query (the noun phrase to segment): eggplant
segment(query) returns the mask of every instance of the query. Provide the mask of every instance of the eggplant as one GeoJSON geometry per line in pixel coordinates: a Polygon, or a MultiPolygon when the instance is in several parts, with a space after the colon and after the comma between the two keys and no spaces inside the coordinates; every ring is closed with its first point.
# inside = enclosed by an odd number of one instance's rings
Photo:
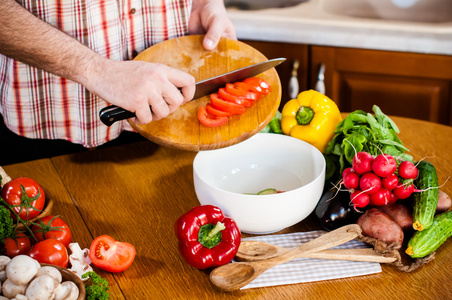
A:
{"type": "Polygon", "coordinates": [[[354,224],[362,214],[362,213],[356,211],[351,203],[350,198],[350,193],[347,191],[338,191],[334,188],[325,192],[322,196],[317,205],[315,209],[315,214],[319,221],[323,229],[330,231],[349,224],[354,224]]]}

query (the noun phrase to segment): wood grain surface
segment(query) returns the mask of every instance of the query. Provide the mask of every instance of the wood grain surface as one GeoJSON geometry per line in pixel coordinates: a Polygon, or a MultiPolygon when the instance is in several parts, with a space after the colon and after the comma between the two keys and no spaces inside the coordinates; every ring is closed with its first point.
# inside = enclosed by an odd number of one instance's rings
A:
{"type": "MultiPolygon", "coordinates": [[[[133,119],[128,120],[132,127],[149,140],[164,146],[193,151],[215,149],[228,146],[247,139],[258,132],[268,124],[278,108],[281,100],[281,85],[277,71],[273,68],[257,76],[267,80],[274,90],[268,95],[263,97],[254,105],[246,110],[244,114],[230,117],[228,123],[220,127],[210,128],[200,124],[197,117],[198,107],[209,102],[209,95],[185,104],[179,108],[173,113],[164,119],[152,122],[145,125],[137,125],[133,119]]],[[[222,38],[215,50],[208,51],[203,48],[201,35],[181,37],[165,41],[149,48],[138,55],[135,60],[161,63],[186,72],[194,76],[197,81],[206,79],[253,64],[267,60],[265,56],[251,46],[239,41],[222,38]]]]}
{"type": "MultiPolygon", "coordinates": [[[[61,214],[73,230],[73,240],[79,242],[82,247],[88,247],[93,237],[103,234],[108,234],[119,240],[131,243],[136,247],[137,256],[131,267],[123,273],[112,274],[96,269],[103,276],[107,278],[111,286],[110,299],[304,299],[452,299],[452,278],[449,273],[452,256],[452,239],[447,240],[437,251],[435,260],[411,273],[405,273],[390,265],[383,263],[381,273],[357,277],[290,285],[242,290],[231,292],[222,292],[209,282],[210,270],[198,270],[188,265],[179,255],[174,230],[174,223],[180,215],[199,204],[194,190],[192,164],[196,153],[157,145],[148,140],[143,142],[76,154],[55,157],[50,160],[42,160],[6,166],[5,170],[13,177],[30,176],[48,188],[55,200],[54,213],[61,214]]],[[[452,173],[452,153],[447,146],[452,144],[452,127],[422,121],[393,117],[401,132],[399,136],[417,160],[425,157],[437,167],[439,183],[444,184],[442,190],[452,196],[452,181],[445,181],[452,173]]],[[[321,229],[316,219],[312,214],[305,220],[278,233],[288,233],[321,229]]]]}

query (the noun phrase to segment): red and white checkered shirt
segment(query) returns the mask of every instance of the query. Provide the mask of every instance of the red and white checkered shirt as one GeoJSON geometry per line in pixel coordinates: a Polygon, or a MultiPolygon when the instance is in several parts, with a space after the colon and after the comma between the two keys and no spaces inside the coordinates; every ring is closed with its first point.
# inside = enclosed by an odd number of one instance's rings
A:
{"type": "MultiPolygon", "coordinates": [[[[47,139],[63,139],[88,147],[95,147],[115,138],[124,130],[131,129],[126,122],[117,122],[110,127],[105,126],[99,119],[98,113],[107,103],[91,93],[81,85],[14,60],[0,54],[0,112],[10,130],[24,137],[47,139]]],[[[99,54],[113,60],[129,60],[150,46],[159,42],[187,34],[192,0],[80,0],[48,1],[22,0],[18,3],[41,19],[59,28],[89,47],[99,54]]]]}

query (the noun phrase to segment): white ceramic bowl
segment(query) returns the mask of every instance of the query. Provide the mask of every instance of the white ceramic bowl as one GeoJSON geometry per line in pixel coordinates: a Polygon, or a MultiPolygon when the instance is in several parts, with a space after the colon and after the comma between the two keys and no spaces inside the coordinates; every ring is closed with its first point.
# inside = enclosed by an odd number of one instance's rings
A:
{"type": "Polygon", "coordinates": [[[303,141],[289,136],[267,133],[259,133],[254,136],[238,144],[229,147],[216,150],[202,151],[197,154],[193,162],[194,180],[195,189],[198,199],[203,206],[209,204],[221,208],[225,215],[234,219],[243,233],[261,234],[279,231],[303,220],[313,211],[321,196],[324,184],[326,162],[321,152],[311,145],[303,141]],[[264,195],[250,195],[246,193],[255,193],[269,188],[273,188],[285,192],[276,194],[264,195]]]}

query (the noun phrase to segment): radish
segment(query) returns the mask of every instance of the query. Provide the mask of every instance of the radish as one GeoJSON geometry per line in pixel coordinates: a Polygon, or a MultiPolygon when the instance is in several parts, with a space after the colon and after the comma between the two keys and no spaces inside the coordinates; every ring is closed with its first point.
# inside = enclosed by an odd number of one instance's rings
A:
{"type": "Polygon", "coordinates": [[[343,177],[347,174],[351,172],[355,173],[353,172],[356,172],[352,169],[354,168],[349,168],[351,167],[344,169],[343,174],[342,172],[342,177],[343,177]]]}
{"type": "Polygon", "coordinates": [[[413,179],[417,178],[418,174],[418,170],[414,164],[412,162],[408,161],[402,161],[399,166],[398,171],[399,176],[405,179],[413,179]]]}
{"type": "Polygon", "coordinates": [[[354,190],[358,188],[360,179],[358,175],[354,172],[347,172],[343,177],[343,183],[345,187],[349,190],[354,190]]]}
{"type": "Polygon", "coordinates": [[[360,175],[372,171],[372,163],[373,159],[372,155],[366,152],[362,151],[363,152],[358,152],[353,158],[352,163],[352,167],[354,171],[360,175]]]}
{"type": "Polygon", "coordinates": [[[393,173],[393,174],[390,175],[381,179],[382,186],[386,189],[390,191],[391,191],[395,188],[396,188],[399,182],[398,176],[393,173]]]}
{"type": "Polygon", "coordinates": [[[351,201],[353,204],[355,210],[358,211],[357,208],[361,208],[366,207],[369,203],[370,200],[369,195],[368,195],[362,191],[358,190],[355,190],[351,195],[351,201]]]}
{"type": "Polygon", "coordinates": [[[398,199],[391,190],[390,193],[390,197],[389,204],[395,203],[398,199]]]}
{"type": "Polygon", "coordinates": [[[372,165],[372,171],[377,175],[381,177],[386,177],[390,175],[396,171],[397,169],[397,163],[393,156],[388,154],[380,154],[373,160],[372,165]]]}
{"type": "Polygon", "coordinates": [[[410,185],[400,185],[398,186],[392,191],[397,198],[400,199],[405,199],[409,197],[413,192],[414,190],[414,185],[412,184],[408,184],[410,185]]]}
{"type": "Polygon", "coordinates": [[[386,204],[390,203],[391,193],[390,191],[384,188],[381,188],[376,191],[376,192],[371,194],[370,197],[370,202],[372,205],[379,206],[388,205],[386,204]]]}
{"type": "Polygon", "coordinates": [[[371,194],[377,191],[381,188],[381,181],[379,177],[373,173],[369,172],[361,176],[359,186],[362,191],[370,195],[371,194]]]}

